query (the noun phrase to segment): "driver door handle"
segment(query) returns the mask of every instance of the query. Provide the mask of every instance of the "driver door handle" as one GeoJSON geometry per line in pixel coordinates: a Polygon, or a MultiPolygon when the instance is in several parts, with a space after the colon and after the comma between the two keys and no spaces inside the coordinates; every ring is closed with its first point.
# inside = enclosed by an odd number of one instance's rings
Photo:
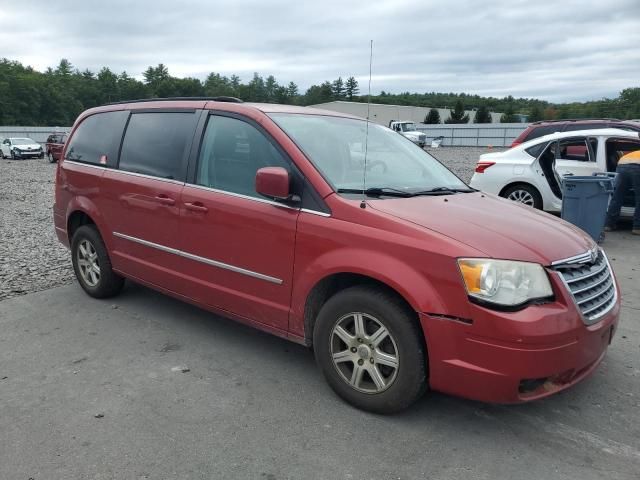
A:
{"type": "Polygon", "coordinates": [[[155,197],[155,200],[162,204],[166,205],[171,206],[175,205],[175,200],[163,194],[160,194],[155,197]]]}

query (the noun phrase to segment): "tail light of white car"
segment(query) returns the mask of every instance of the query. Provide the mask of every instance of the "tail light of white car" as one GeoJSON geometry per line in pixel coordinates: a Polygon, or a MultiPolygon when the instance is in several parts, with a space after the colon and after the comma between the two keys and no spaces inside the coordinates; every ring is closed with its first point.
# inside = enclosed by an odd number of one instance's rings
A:
{"type": "Polygon", "coordinates": [[[495,162],[487,161],[481,161],[481,160],[477,162],[475,170],[476,173],[484,173],[485,170],[495,164],[495,162]]]}

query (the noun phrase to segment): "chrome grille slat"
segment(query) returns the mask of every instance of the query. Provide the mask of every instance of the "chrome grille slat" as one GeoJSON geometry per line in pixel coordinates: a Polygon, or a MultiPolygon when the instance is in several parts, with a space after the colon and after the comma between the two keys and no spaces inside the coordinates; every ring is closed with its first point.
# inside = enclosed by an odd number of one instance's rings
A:
{"type": "Polygon", "coordinates": [[[612,282],[611,277],[609,277],[607,282],[607,286],[591,296],[584,299],[577,300],[578,305],[581,305],[595,299],[604,294],[610,289],[612,282]]]}
{"type": "Polygon", "coordinates": [[[595,306],[591,307],[590,308],[583,311],[583,314],[587,315],[592,312],[603,306],[613,298],[614,292],[615,291],[611,290],[603,301],[595,306]]]}
{"type": "Polygon", "coordinates": [[[614,277],[609,264],[602,250],[598,250],[594,261],[586,263],[583,258],[591,257],[590,253],[577,256],[562,263],[555,263],[550,267],[559,273],[566,287],[570,292],[577,307],[581,312],[584,323],[589,325],[594,323],[614,306],[617,295],[614,277]]]}
{"type": "Polygon", "coordinates": [[[570,283],[574,283],[578,281],[585,280],[603,271],[607,267],[606,263],[600,267],[597,271],[593,272],[591,272],[583,276],[575,278],[571,277],[573,278],[566,279],[567,283],[572,284],[570,283]]]}
{"type": "Polygon", "coordinates": [[[611,277],[608,275],[603,275],[601,279],[596,283],[592,285],[588,285],[584,287],[574,290],[572,288],[572,294],[577,295],[584,292],[592,289],[607,281],[611,277]]]}

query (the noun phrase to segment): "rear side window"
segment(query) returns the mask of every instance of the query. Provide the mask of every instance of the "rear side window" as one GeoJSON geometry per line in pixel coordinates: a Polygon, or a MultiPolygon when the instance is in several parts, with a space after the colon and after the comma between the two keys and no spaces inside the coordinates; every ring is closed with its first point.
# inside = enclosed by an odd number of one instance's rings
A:
{"type": "Polygon", "coordinates": [[[119,169],[169,179],[183,179],[183,168],[193,136],[197,119],[196,112],[154,112],[152,113],[132,113],[123,142],[119,165],[119,169]]]}
{"type": "Polygon", "coordinates": [[[109,166],[115,166],[123,130],[129,113],[125,111],[115,111],[95,114],[88,117],[82,121],[71,138],[64,159],[93,164],[103,164],[109,166]]]}

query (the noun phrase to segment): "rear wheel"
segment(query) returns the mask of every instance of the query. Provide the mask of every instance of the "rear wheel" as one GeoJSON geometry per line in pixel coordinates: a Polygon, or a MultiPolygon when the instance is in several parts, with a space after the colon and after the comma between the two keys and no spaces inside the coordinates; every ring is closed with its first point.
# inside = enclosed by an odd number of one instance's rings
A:
{"type": "Polygon", "coordinates": [[[105,298],[117,295],[123,287],[124,279],[114,272],[104,243],[98,231],[94,225],[83,225],[77,229],[73,236],[71,249],[73,266],[76,277],[84,290],[91,296],[97,298],[105,298]]]}
{"type": "Polygon", "coordinates": [[[361,409],[378,413],[392,413],[405,409],[417,400],[425,391],[427,372],[426,357],[422,333],[413,314],[399,299],[382,289],[374,287],[357,286],[346,289],[330,298],[320,310],[314,329],[314,350],[317,362],[332,389],[346,401],[361,409]]]}
{"type": "Polygon", "coordinates": [[[543,205],[541,195],[535,187],[525,184],[517,184],[519,185],[514,185],[505,190],[501,195],[503,197],[513,201],[519,202],[537,209],[542,209],[543,205]]]}
{"type": "Polygon", "coordinates": [[[49,163],[55,163],[56,160],[55,159],[50,151],[47,154],[47,156],[49,163]]]}

